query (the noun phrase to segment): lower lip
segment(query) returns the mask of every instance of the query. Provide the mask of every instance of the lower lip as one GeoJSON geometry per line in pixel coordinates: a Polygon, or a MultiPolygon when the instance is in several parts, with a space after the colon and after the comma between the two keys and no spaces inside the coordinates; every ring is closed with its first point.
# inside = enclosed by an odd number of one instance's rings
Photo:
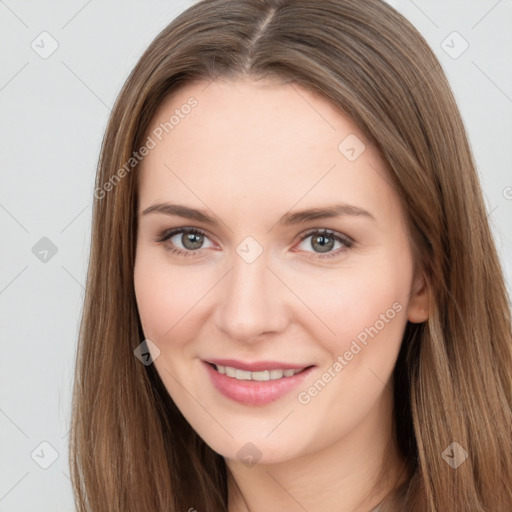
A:
{"type": "Polygon", "coordinates": [[[239,380],[220,373],[208,363],[202,361],[208,372],[212,382],[215,388],[226,397],[245,405],[258,406],[262,406],[277,400],[285,395],[301,383],[316,367],[311,367],[291,377],[284,377],[280,379],[265,381],[243,380],[239,380]]]}

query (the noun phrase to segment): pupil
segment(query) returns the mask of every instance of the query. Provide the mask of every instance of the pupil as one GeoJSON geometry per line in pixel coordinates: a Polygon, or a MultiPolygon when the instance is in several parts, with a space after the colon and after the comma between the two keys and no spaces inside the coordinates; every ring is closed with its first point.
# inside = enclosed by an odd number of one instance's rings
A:
{"type": "Polygon", "coordinates": [[[184,247],[188,249],[192,250],[200,248],[200,247],[202,243],[202,236],[198,234],[192,233],[187,233],[182,235],[182,242],[184,247]],[[195,241],[193,240],[196,239],[195,241]]]}
{"type": "Polygon", "coordinates": [[[318,252],[326,252],[330,251],[333,247],[334,243],[334,238],[322,235],[321,235],[312,238],[312,245],[315,250],[315,244],[317,241],[320,245],[316,248],[318,248],[321,250],[318,252]],[[330,240],[327,243],[326,240],[330,240]]]}

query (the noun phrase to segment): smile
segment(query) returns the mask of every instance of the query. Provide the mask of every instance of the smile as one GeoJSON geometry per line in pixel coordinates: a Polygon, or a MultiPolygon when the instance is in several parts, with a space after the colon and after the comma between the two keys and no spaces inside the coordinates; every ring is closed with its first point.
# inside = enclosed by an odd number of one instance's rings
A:
{"type": "Polygon", "coordinates": [[[250,380],[261,381],[278,380],[278,379],[291,377],[304,370],[304,368],[296,370],[290,369],[280,369],[257,371],[252,372],[235,368],[230,366],[214,365],[216,369],[219,373],[227,375],[229,377],[239,380],[250,380]]]}
{"type": "Polygon", "coordinates": [[[304,366],[273,362],[245,363],[237,362],[235,367],[233,360],[219,360],[215,363],[203,360],[202,364],[208,374],[210,382],[215,390],[227,399],[249,406],[263,406],[278,400],[288,394],[305,380],[316,369],[316,365],[304,366]],[[231,365],[219,363],[229,361],[231,365]]]}

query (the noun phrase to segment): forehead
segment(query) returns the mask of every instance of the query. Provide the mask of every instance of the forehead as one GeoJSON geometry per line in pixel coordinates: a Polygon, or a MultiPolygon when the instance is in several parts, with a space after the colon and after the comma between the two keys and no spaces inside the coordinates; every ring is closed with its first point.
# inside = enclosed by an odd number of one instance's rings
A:
{"type": "Polygon", "coordinates": [[[179,199],[203,208],[198,199],[216,200],[229,198],[230,204],[242,210],[253,204],[261,209],[268,202],[280,201],[290,208],[298,201],[305,207],[327,201],[363,202],[367,206],[380,202],[389,203],[394,200],[384,163],[354,123],[320,95],[296,85],[246,79],[234,81],[219,79],[212,82],[196,82],[183,86],[167,98],[159,107],[149,127],[148,134],[157,144],[142,161],[139,193],[142,201],[179,199]]]}
{"type": "Polygon", "coordinates": [[[211,150],[218,154],[225,150],[226,157],[255,150],[260,151],[259,160],[265,157],[269,150],[274,158],[277,152],[288,152],[288,159],[294,154],[303,156],[307,149],[313,157],[315,147],[337,157],[339,152],[338,147],[340,141],[351,134],[363,139],[357,127],[325,98],[296,84],[277,83],[269,80],[254,80],[249,78],[230,80],[220,78],[212,82],[194,82],[181,87],[167,98],[159,107],[149,129],[166,125],[174,114],[172,130],[163,136],[174,141],[176,149],[193,153],[193,149],[199,147],[206,151],[211,150]],[[187,104],[193,98],[197,105],[189,109],[187,104]],[[266,150],[265,154],[261,152],[262,147],[266,150]]]}

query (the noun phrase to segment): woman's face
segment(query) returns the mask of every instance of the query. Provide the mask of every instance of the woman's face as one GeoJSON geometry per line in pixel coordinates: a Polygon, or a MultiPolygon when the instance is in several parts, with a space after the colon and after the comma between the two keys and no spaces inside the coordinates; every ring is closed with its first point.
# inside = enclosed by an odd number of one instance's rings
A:
{"type": "Polygon", "coordinates": [[[413,261],[403,212],[378,154],[353,123],[321,97],[295,85],[278,85],[247,80],[198,82],[184,86],[163,102],[153,120],[139,178],[139,224],[134,278],[137,302],[145,335],[153,344],[154,365],[171,396],[190,424],[213,450],[228,458],[263,463],[284,461],[315,452],[358,434],[359,443],[389,419],[392,406],[391,377],[407,320],[418,322],[426,320],[427,296],[420,277],[413,275],[413,261]]]}

